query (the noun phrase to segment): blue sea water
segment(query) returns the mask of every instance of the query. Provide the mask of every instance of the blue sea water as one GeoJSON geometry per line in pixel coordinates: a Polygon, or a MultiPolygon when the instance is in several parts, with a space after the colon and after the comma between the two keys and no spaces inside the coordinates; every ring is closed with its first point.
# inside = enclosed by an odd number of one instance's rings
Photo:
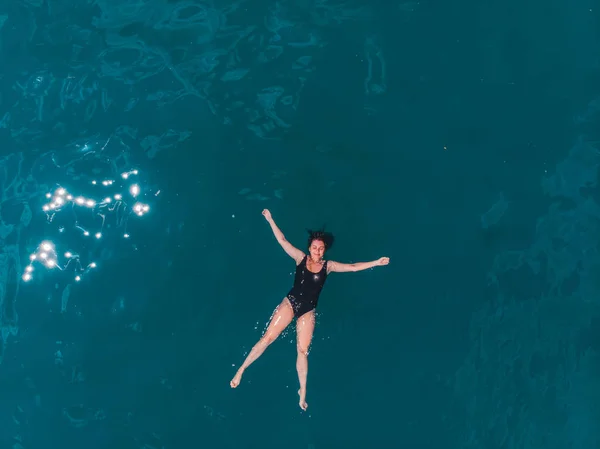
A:
{"type": "Polygon", "coordinates": [[[226,448],[587,449],[600,448],[600,252],[600,193],[597,182],[600,159],[600,16],[594,2],[477,2],[326,0],[161,0],[15,0],[0,2],[0,361],[0,447],[16,449],[119,449],[226,448]],[[267,207],[290,242],[303,249],[307,228],[327,227],[337,238],[327,258],[344,262],[368,261],[389,255],[390,265],[356,273],[331,273],[321,297],[309,363],[307,412],[298,407],[294,324],[245,372],[241,385],[233,391],[228,383],[291,285],[294,265],[278,245],[260,212],[267,207]]]}

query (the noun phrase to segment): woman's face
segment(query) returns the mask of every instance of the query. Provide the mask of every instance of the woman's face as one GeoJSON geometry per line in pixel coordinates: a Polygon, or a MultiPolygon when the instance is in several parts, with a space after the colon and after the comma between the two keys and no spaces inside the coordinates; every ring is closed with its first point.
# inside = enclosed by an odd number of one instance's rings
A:
{"type": "Polygon", "coordinates": [[[313,260],[321,260],[325,252],[325,245],[323,241],[315,239],[311,243],[309,249],[310,254],[313,260]]]}

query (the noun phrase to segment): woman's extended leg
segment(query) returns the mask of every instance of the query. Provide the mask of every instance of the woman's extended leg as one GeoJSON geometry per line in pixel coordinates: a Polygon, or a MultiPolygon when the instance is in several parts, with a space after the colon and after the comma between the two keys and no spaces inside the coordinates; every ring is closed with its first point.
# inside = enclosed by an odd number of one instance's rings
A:
{"type": "Polygon", "coordinates": [[[239,384],[245,369],[261,356],[264,351],[280,334],[289,324],[292,320],[294,315],[293,310],[287,296],[275,309],[267,329],[259,341],[254,346],[233,378],[230,382],[230,387],[236,388],[239,384]]]}
{"type": "Polygon", "coordinates": [[[306,402],[306,389],[308,366],[308,354],[313,335],[315,323],[315,311],[313,310],[304,314],[297,320],[296,329],[297,327],[297,361],[296,366],[299,380],[300,388],[298,392],[299,396],[299,404],[302,409],[306,410],[308,406],[306,402]]]}

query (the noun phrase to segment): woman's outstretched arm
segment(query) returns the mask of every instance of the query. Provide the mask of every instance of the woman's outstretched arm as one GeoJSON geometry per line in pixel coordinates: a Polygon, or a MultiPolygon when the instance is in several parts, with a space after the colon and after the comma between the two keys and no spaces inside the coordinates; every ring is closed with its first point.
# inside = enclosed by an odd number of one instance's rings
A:
{"type": "Polygon", "coordinates": [[[269,224],[272,230],[277,241],[288,255],[295,260],[298,265],[301,262],[305,255],[303,252],[296,248],[286,240],[285,236],[282,232],[278,227],[272,218],[270,211],[268,209],[264,209],[262,213],[269,224]]]}
{"type": "Polygon", "coordinates": [[[342,263],[333,261],[329,261],[327,264],[328,272],[355,272],[369,269],[377,266],[381,266],[389,264],[389,257],[382,257],[376,260],[368,262],[360,262],[349,264],[342,263]]]}

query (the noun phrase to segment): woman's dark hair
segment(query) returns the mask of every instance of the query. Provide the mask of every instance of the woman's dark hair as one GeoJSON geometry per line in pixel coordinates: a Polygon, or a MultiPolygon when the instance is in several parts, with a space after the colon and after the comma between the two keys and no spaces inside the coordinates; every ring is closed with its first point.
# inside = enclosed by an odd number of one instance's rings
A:
{"type": "Polygon", "coordinates": [[[334,240],[334,236],[331,232],[327,232],[323,229],[315,231],[308,229],[307,231],[309,235],[308,240],[308,245],[309,249],[314,240],[319,240],[323,242],[325,246],[325,250],[329,250],[333,246],[334,240]]]}

